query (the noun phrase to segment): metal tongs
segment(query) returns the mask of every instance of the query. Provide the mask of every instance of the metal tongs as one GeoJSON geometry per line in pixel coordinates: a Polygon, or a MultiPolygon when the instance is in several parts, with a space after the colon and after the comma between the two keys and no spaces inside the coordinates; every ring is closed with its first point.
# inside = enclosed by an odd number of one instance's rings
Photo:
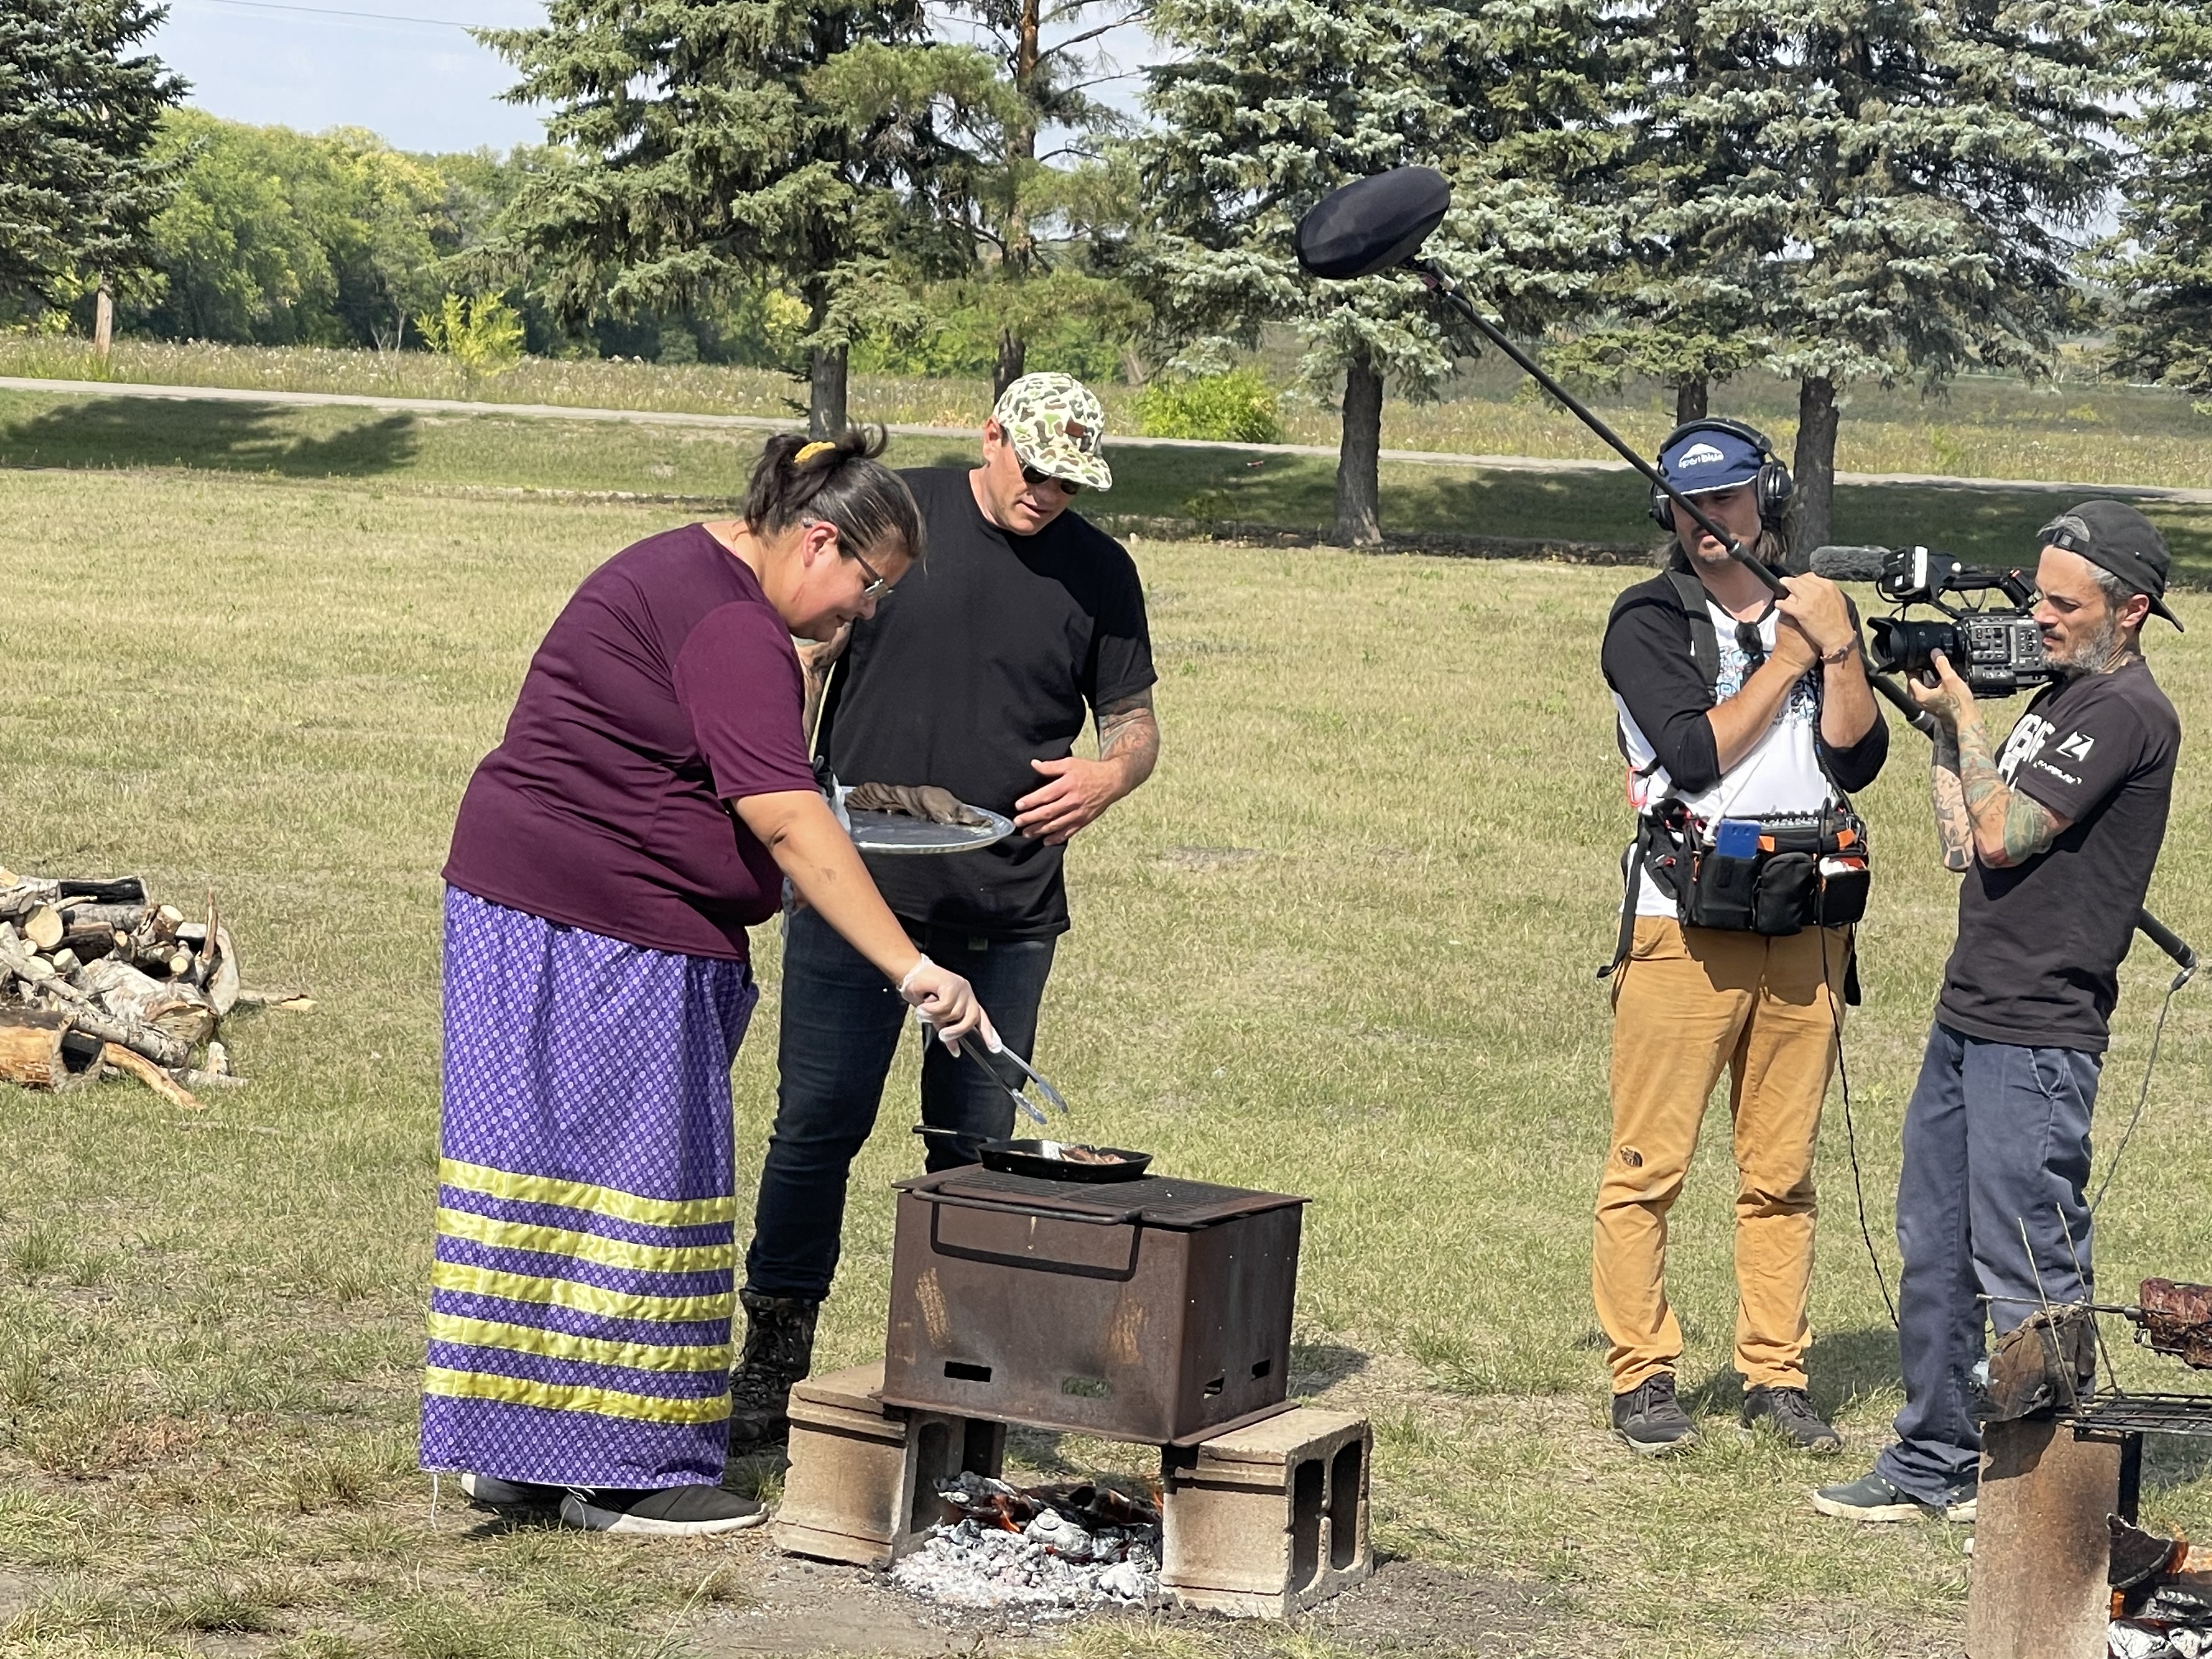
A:
{"type": "MultiPolygon", "coordinates": [[[[1048,1125],[1050,1119],[1018,1089],[1007,1084],[987,1056],[983,1045],[979,1042],[972,1056],[983,1071],[1006,1092],[1023,1113],[1038,1126],[1048,1125]]],[[[1056,1088],[1012,1048],[1002,1043],[988,1052],[1011,1061],[1037,1087],[1048,1102],[1063,1114],[1072,1116],[1072,1109],[1056,1088]]],[[[917,1008],[915,1019],[923,1029],[925,1044],[935,1036],[934,1024],[917,1008]]],[[[957,1056],[968,1052],[958,1039],[947,1044],[957,1056]]]]}

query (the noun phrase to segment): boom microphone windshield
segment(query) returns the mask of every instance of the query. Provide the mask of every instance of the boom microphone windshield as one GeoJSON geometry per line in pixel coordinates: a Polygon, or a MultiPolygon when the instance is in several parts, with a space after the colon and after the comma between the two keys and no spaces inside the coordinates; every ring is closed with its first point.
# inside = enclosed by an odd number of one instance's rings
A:
{"type": "Polygon", "coordinates": [[[1317,278],[1341,280],[1366,276],[1400,264],[1412,256],[1441,222],[1449,205],[1451,189],[1441,173],[1427,167],[1407,167],[1358,180],[1326,196],[1299,221],[1295,237],[1296,253],[1301,267],[1317,278]]]}
{"type": "Polygon", "coordinates": [[[1874,582],[1883,574],[1889,550],[1877,546],[1824,545],[1813,550],[1809,564],[1812,573],[1837,582],[1874,582]]]}

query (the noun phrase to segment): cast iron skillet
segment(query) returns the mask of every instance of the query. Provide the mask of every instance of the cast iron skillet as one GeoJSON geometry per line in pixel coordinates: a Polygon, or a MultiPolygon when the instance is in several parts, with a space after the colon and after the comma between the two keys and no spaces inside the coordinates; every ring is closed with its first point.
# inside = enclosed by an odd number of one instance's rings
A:
{"type": "Polygon", "coordinates": [[[1033,1139],[986,1139],[955,1131],[917,1124],[913,1132],[927,1137],[955,1140],[988,1170],[1064,1182],[1092,1184],[1135,1180],[1145,1176],[1152,1155],[1119,1148],[1098,1147],[1094,1150],[1116,1154],[1121,1161],[1110,1164],[1085,1164],[1050,1156],[1045,1149],[1063,1143],[1033,1139]]]}

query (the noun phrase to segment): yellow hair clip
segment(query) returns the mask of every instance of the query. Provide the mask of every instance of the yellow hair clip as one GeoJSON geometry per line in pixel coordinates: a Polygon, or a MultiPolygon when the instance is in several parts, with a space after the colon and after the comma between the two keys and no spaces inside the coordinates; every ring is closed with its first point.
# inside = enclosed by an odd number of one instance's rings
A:
{"type": "Polygon", "coordinates": [[[793,457],[793,466],[803,465],[817,455],[835,450],[838,447],[833,441],[816,441],[808,443],[801,447],[793,457]]]}

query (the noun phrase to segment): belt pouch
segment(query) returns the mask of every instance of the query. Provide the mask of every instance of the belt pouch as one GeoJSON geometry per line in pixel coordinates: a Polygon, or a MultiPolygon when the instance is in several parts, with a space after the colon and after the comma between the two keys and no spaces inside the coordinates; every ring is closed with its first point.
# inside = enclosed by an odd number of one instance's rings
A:
{"type": "Polygon", "coordinates": [[[1758,866],[1756,859],[1723,856],[1708,848],[1697,855],[1682,917],[1686,925],[1729,931],[1744,931],[1753,928],[1758,866]]]}
{"type": "Polygon", "coordinates": [[[1819,878],[1817,861],[1812,854],[1792,851],[1771,853],[1759,867],[1753,907],[1752,929],[1763,935],[1784,936],[1798,933],[1814,913],[1819,878]]]}

